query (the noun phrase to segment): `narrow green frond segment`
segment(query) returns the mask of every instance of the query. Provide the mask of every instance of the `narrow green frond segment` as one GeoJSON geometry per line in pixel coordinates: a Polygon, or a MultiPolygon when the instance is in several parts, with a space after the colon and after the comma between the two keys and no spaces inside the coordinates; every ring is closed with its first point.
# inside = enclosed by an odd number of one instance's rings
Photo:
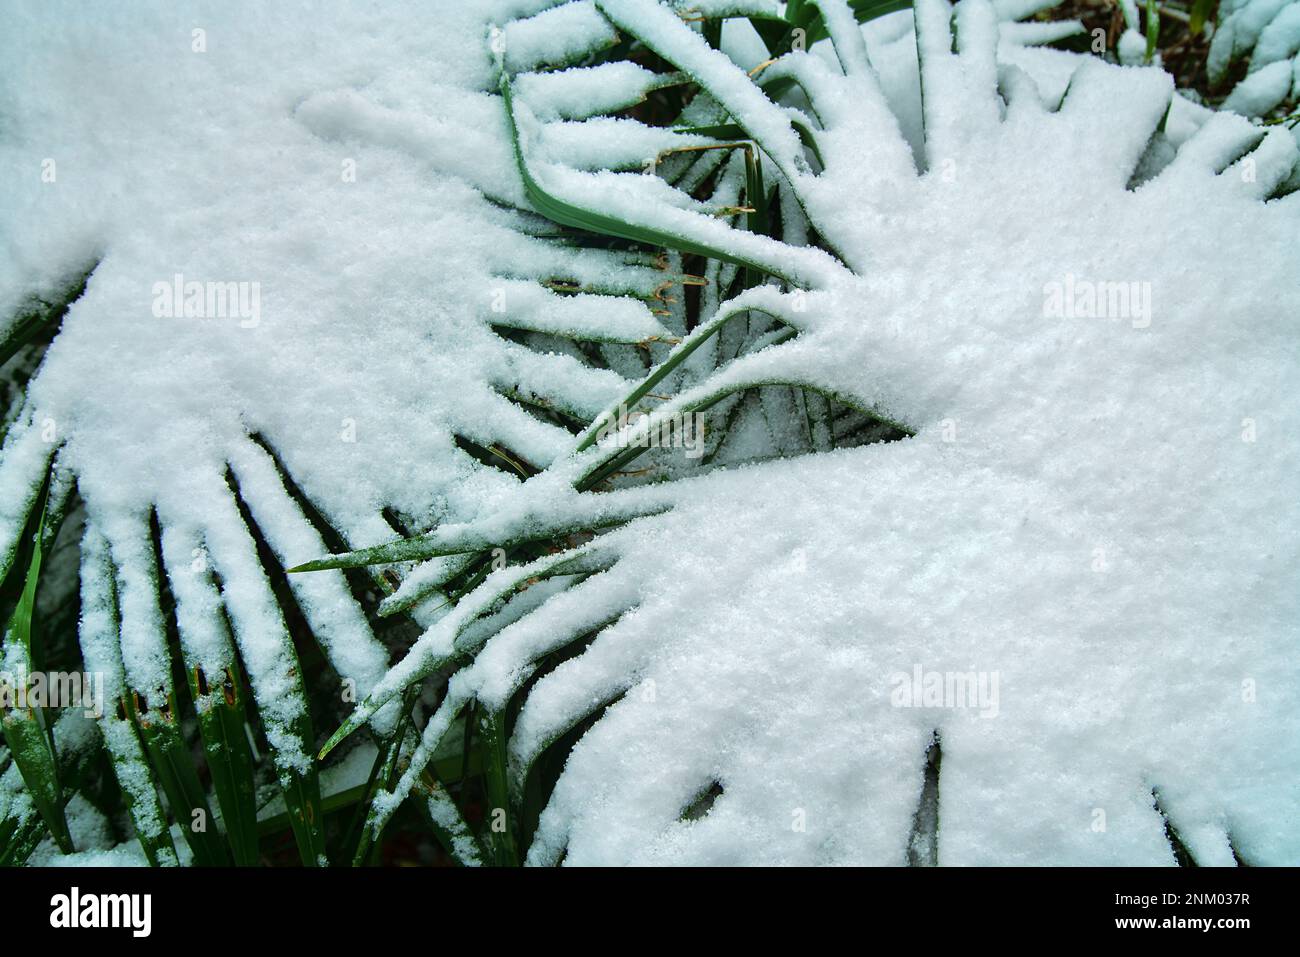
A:
{"type": "MultiPolygon", "coordinates": [[[[72,853],[73,846],[64,812],[53,737],[43,710],[17,703],[5,708],[2,720],[6,743],[26,785],[33,801],[61,852],[72,853]]],[[[6,627],[3,648],[3,671],[25,684],[26,676],[34,671],[31,643],[33,618],[45,544],[46,514],[50,479],[48,475],[38,496],[34,516],[34,526],[29,534],[30,545],[23,588],[6,627]]]]}
{"type": "Polygon", "coordinates": [[[630,392],[608,408],[579,438],[576,451],[581,452],[595,444],[609,424],[620,407],[633,408],[660,382],[670,374],[695,351],[733,319],[751,312],[766,312],[780,321],[782,317],[744,302],[732,301],[721,308],[710,321],[700,326],[671,351],[668,357],[660,364],[630,392]]]}
{"type": "Polygon", "coordinates": [[[382,833],[382,823],[372,826],[370,817],[377,786],[390,791],[399,773],[399,762],[412,720],[412,712],[419,686],[410,686],[403,694],[401,719],[395,732],[380,742],[375,761],[366,784],[354,824],[357,834],[354,847],[350,856],[352,867],[363,866],[382,833]]]}
{"type": "MultiPolygon", "coordinates": [[[[51,833],[35,805],[18,768],[10,759],[12,755],[8,750],[0,750],[0,831],[0,867],[21,866],[51,833]]],[[[58,769],[65,799],[85,787],[97,773],[98,737],[85,713],[78,708],[64,709],[53,725],[53,736],[59,742],[58,769]]]]}
{"type": "Polygon", "coordinates": [[[217,829],[215,820],[176,719],[176,703],[174,698],[169,699],[164,709],[141,713],[134,695],[127,695],[127,713],[135,723],[146,752],[178,825],[193,853],[195,864],[206,866],[228,865],[230,860],[217,829]]]}
{"type": "MultiPolygon", "coordinates": [[[[287,571],[294,573],[422,560],[444,556],[472,554],[498,548],[508,552],[534,542],[542,542],[578,533],[617,526],[633,519],[666,511],[670,506],[661,502],[648,502],[611,510],[602,514],[539,524],[526,528],[516,528],[502,535],[491,535],[472,529],[438,531],[365,549],[328,556],[295,566],[287,571]]],[[[408,606],[404,603],[398,603],[395,611],[408,606]]]]}
{"type": "MultiPolygon", "coordinates": [[[[40,471],[31,476],[31,484],[25,490],[25,501],[19,515],[26,514],[23,534],[18,535],[9,545],[8,551],[0,556],[0,578],[6,603],[13,600],[14,592],[21,593],[17,581],[11,581],[11,576],[26,575],[30,572],[30,544],[33,540],[28,531],[38,515],[43,515],[50,481],[50,468],[53,457],[53,448],[48,455],[42,457],[40,471]]],[[[22,587],[26,587],[26,578],[22,587]]]]}
{"type": "Polygon", "coordinates": [[[289,820],[303,866],[328,866],[324,827],[324,813],[317,771],[314,767],[306,773],[290,771],[281,774],[281,785],[289,816],[289,820]]]}
{"type": "Polygon", "coordinates": [[[317,759],[323,759],[347,737],[366,724],[375,713],[396,696],[445,665],[465,662],[473,655],[474,647],[455,647],[455,642],[477,617],[499,607],[514,594],[542,580],[561,576],[590,574],[607,569],[615,560],[598,540],[558,554],[550,554],[526,565],[510,566],[510,574],[480,591],[476,587],[471,604],[456,606],[459,616],[452,628],[451,639],[454,650],[448,655],[422,649],[420,643],[408,653],[408,658],[389,672],[390,678],[396,669],[404,669],[400,683],[379,687],[359,703],[355,709],[319,750],[317,759]],[[414,666],[403,667],[411,655],[417,655],[414,666]]]}
{"type": "MultiPolygon", "coordinates": [[[[143,745],[134,722],[113,713],[106,713],[101,720],[101,729],[114,771],[120,785],[136,836],[150,866],[177,866],[178,860],[165,815],[153,783],[154,775],[150,772],[143,745]]],[[[126,704],[122,702],[122,713],[126,714],[126,704]]]]}
{"type": "Polygon", "coordinates": [[[151,866],[177,866],[179,862],[167,822],[135,723],[129,718],[129,706],[122,693],[123,668],[120,650],[120,623],[115,582],[106,542],[94,528],[88,528],[81,545],[81,621],[79,627],[79,642],[85,667],[104,676],[107,696],[98,724],[136,836],[151,866]]]}
{"type": "Polygon", "coordinates": [[[72,853],[74,849],[64,813],[57,767],[50,733],[39,716],[31,711],[6,713],[3,725],[6,740],[32,800],[60,850],[64,853],[72,853]]]}
{"type": "Polygon", "coordinates": [[[237,866],[252,866],[258,863],[259,854],[253,761],[245,728],[247,719],[242,683],[237,664],[232,660],[227,673],[218,676],[220,687],[212,687],[209,680],[197,667],[188,671],[191,693],[197,705],[200,731],[207,761],[231,852],[237,866]]]}
{"type": "Polygon", "coordinates": [[[513,866],[518,864],[518,851],[515,839],[516,822],[510,795],[507,750],[507,737],[504,712],[481,709],[480,730],[484,745],[486,761],[484,771],[488,802],[488,835],[492,863],[498,866],[513,866]]]}
{"type": "Polygon", "coordinates": [[[458,865],[469,867],[481,866],[486,858],[483,848],[462,816],[456,804],[435,778],[426,772],[417,786],[417,792],[425,799],[423,807],[434,835],[445,850],[458,865]]]}

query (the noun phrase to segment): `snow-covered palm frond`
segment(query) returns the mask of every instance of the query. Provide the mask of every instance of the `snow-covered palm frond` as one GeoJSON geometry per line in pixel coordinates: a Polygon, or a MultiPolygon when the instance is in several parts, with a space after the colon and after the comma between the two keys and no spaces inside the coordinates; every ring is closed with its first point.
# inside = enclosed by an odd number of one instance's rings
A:
{"type": "MultiPolygon", "coordinates": [[[[1159,70],[1119,68],[1045,46],[1081,27],[1020,20],[1051,5],[1038,0],[884,2],[724,0],[486,0],[429,16],[414,4],[399,34],[345,14],[322,41],[297,6],[239,12],[240,56],[171,46],[191,28],[158,12],[150,73],[132,72],[143,33],[133,19],[129,52],[109,44],[91,84],[60,76],[55,63],[106,38],[47,34],[37,6],[3,46],[27,97],[3,129],[2,161],[26,177],[57,161],[58,188],[15,192],[0,299],[17,332],[63,324],[32,382],[33,349],[14,359],[1,478],[8,565],[6,665],[60,644],[39,628],[67,567],[79,568],[80,656],[118,702],[98,722],[145,854],[154,863],[256,858],[259,825],[292,827],[304,861],[362,859],[408,796],[451,855],[466,863],[713,862],[1279,862],[1296,860],[1294,665],[1285,640],[1296,613],[1296,496],[1269,478],[1296,470],[1293,334],[1297,170],[1294,139],[1230,115],[1191,117],[1159,70]],[[257,322],[160,319],[146,310],[171,278],[261,281],[257,322]],[[479,842],[446,785],[474,763],[491,810],[479,842]],[[144,105],[89,150],[77,118],[116,96],[144,105]],[[663,426],[704,417],[703,455],[647,446],[663,426]],[[931,677],[974,680],[969,709],[930,706],[931,677]],[[363,698],[322,749],[333,754],[316,781],[314,729],[343,718],[354,687],[363,698]],[[355,801],[368,825],[327,833],[324,812],[355,801]],[[186,84],[180,103],[152,91],[156,68],[186,84]],[[212,783],[206,790],[188,751],[201,738],[212,783]],[[264,62],[306,63],[267,86],[264,62]],[[389,624],[410,616],[425,630],[413,644],[389,624]],[[186,827],[201,810],[225,835],[186,827]]],[[[67,714],[47,737],[36,715],[7,714],[0,766],[0,861],[24,861],[48,830],[61,850],[84,847],[61,818],[95,740],[67,714]]],[[[204,7],[211,40],[232,20],[204,7]]]]}
{"type": "MultiPolygon", "coordinates": [[[[816,3],[832,44],[806,52],[775,35],[772,61],[746,71],[669,6],[650,0],[596,0],[579,15],[589,29],[654,53],[674,79],[620,61],[555,73],[515,75],[510,47],[497,45],[519,168],[534,207],[561,224],[708,257],[710,309],[658,365],[491,519],[307,565],[317,569],[511,549],[667,509],[556,553],[497,569],[420,639],[332,739],[331,747],[422,677],[458,667],[407,771],[371,815],[376,828],[410,791],[458,714],[473,706],[490,747],[491,796],[510,823],[494,835],[497,859],[542,862],[1172,862],[1176,852],[1206,862],[1294,860],[1298,848],[1293,819],[1294,716],[1253,693],[1258,680],[1294,684],[1287,623],[1294,620],[1295,496],[1258,478],[1294,472],[1300,449],[1283,431],[1263,443],[1257,429],[1295,416],[1296,367],[1289,349],[1295,298],[1296,142],[1227,113],[1171,138],[1171,80],[1160,71],[1075,58],[1066,72],[1020,65],[999,36],[999,7],[977,0],[915,4],[919,135],[909,135],[905,71],[880,71],[847,3],[816,3]],[[654,486],[592,492],[630,462],[659,426],[745,391],[776,386],[817,394],[910,438],[654,486]],[[609,109],[683,75],[701,92],[666,131],[572,107],[607,90],[609,109]],[[1002,681],[985,711],[927,708],[931,676],[1002,681]],[[671,393],[622,433],[608,434],[613,411],[666,388],[671,393]],[[762,317],[747,350],[704,352],[728,326],[762,317]],[[538,766],[549,754],[554,791],[539,816],[538,766]],[[1225,256],[1224,235],[1249,236],[1249,249],[1225,256]]],[[[807,446],[826,448],[825,406],[808,408],[807,446]]],[[[785,31],[814,5],[789,4],[785,31]]]]}
{"type": "MultiPolygon", "coordinates": [[[[483,11],[454,12],[426,30],[451,83],[413,87],[397,67],[356,88],[357,65],[393,58],[357,48],[344,23],[334,37],[337,57],[318,59],[311,75],[271,78],[247,68],[312,14],[309,7],[257,12],[207,9],[192,42],[174,42],[179,23],[190,36],[190,12],[120,12],[47,30],[49,10],[14,8],[5,44],[15,102],[0,148],[7,183],[36,183],[7,193],[0,312],[11,318],[0,351],[7,364],[4,452],[0,457],[0,542],[6,593],[5,675],[23,675],[59,659],[108,676],[102,730],[149,861],[177,860],[154,785],[159,783],[195,861],[254,863],[264,771],[246,724],[261,730],[304,861],[322,862],[326,849],[312,720],[333,722],[384,673],[404,612],[427,624],[478,569],[450,561],[368,616],[365,592],[393,593],[405,569],[350,581],[338,572],[284,579],[283,568],[330,549],[364,547],[441,523],[479,519],[519,481],[569,451],[573,434],[634,383],[601,358],[601,350],[624,350],[637,360],[682,328],[676,258],[572,240],[533,213],[524,199],[498,97],[476,91],[490,80],[483,11]],[[39,565],[63,518],[81,553],[55,581],[39,565]],[[137,111],[112,110],[104,143],[86,141],[82,112],[136,97],[137,111]],[[196,712],[213,788],[202,787],[181,723],[196,712]],[[244,34],[253,15],[263,48],[209,56],[205,43],[244,34]],[[30,639],[31,621],[70,609],[80,648],[54,629],[30,639]],[[156,68],[187,83],[173,98],[148,92],[156,68]],[[72,76],[59,69],[94,44],[100,66],[72,76]],[[44,614],[19,601],[41,581],[44,614]],[[451,98],[457,106],[445,115],[428,107],[451,98]],[[302,655],[316,659],[308,686],[302,655]],[[243,150],[232,167],[229,137],[243,150]]],[[[6,740],[63,851],[73,848],[61,817],[60,741],[50,744],[39,712],[6,711],[6,740]]],[[[377,718],[378,765],[397,738],[397,707],[377,718]]]]}

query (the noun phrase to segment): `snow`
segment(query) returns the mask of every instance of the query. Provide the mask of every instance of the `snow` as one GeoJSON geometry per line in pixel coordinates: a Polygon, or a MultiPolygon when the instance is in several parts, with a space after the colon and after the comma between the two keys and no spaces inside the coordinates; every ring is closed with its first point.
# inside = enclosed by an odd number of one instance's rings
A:
{"type": "MultiPolygon", "coordinates": [[[[478,43],[485,20],[480,10],[428,18],[417,4],[391,13],[389,32],[375,32],[368,13],[320,18],[309,3],[256,11],[211,5],[87,16],[58,4],[14,6],[3,46],[7,134],[0,150],[6,212],[1,234],[0,304],[11,305],[83,264],[87,248],[103,258],[84,296],[71,310],[4,453],[0,540],[10,549],[51,449],[50,422],[94,523],[105,535],[120,567],[124,662],[132,685],[146,693],[170,687],[148,533],[148,510],[207,549],[264,717],[272,722],[284,765],[305,770],[309,758],[287,729],[302,711],[283,624],[223,474],[234,464],[247,507],[286,566],[316,556],[324,546],[248,436],[255,432],[276,452],[314,506],[354,545],[369,545],[394,536],[379,510],[388,505],[419,529],[445,518],[478,516],[515,481],[454,451],[453,434],[504,445],[542,466],[568,446],[568,433],[519,411],[494,391],[500,385],[563,398],[582,411],[603,405],[621,386],[616,376],[570,376],[571,360],[512,349],[492,332],[492,323],[580,334],[608,315],[601,338],[642,340],[666,333],[641,303],[591,294],[560,301],[536,280],[578,281],[605,293],[649,293],[671,279],[654,265],[547,244],[523,234],[518,214],[496,208],[452,175],[463,174],[490,196],[520,197],[499,100],[478,92],[493,81],[478,43]],[[152,288],[178,274],[193,280],[260,284],[261,319],[155,317],[152,288]],[[461,85],[448,89],[418,78],[432,63],[461,85]],[[39,180],[44,157],[57,160],[55,183],[39,180]],[[191,48],[197,23],[205,31],[206,51],[191,48]],[[445,104],[432,114],[412,112],[416,102],[445,104]],[[504,290],[504,315],[492,311],[496,291],[504,290]],[[268,61],[297,64],[267,73],[268,61]]],[[[332,579],[294,578],[293,587],[338,673],[366,690],[387,662],[337,572],[332,579]]],[[[185,630],[196,645],[204,643],[198,618],[185,630]]]]}
{"type": "Polygon", "coordinates": [[[1012,43],[1027,46],[1053,43],[1085,32],[1082,22],[1071,20],[1058,20],[1049,22],[1004,22],[999,24],[999,34],[1002,39],[1012,43]]]}
{"type": "Polygon", "coordinates": [[[1145,35],[1134,29],[1127,29],[1121,34],[1117,47],[1117,52],[1120,62],[1126,65],[1140,65],[1146,60],[1147,41],[1145,35]]]}
{"type": "Polygon", "coordinates": [[[1291,94],[1293,83],[1293,64],[1289,61],[1277,61],[1265,66],[1249,75],[1234,87],[1231,93],[1223,102],[1222,109],[1236,112],[1248,117],[1258,117],[1266,114],[1291,94]]]}
{"type": "Polygon", "coordinates": [[[81,795],[76,795],[67,803],[66,812],[73,844],[80,850],[70,855],[63,855],[48,837],[38,846],[29,859],[29,863],[34,866],[83,867],[142,867],[148,865],[140,846],[134,843],[114,844],[112,825],[103,814],[81,795]]]}
{"type": "MultiPolygon", "coordinates": [[[[1157,70],[1083,65],[1055,114],[1023,90],[1002,116],[969,108],[996,81],[984,58],[995,39],[971,4],[961,64],[939,43],[926,56],[927,138],[959,160],[950,179],[938,167],[856,207],[854,246],[871,270],[808,297],[805,316],[782,309],[780,293],[753,291],[806,333],[791,344],[751,356],[660,408],[665,418],[723,383],[813,380],[910,424],[919,434],[903,443],[712,475],[681,488],[677,509],[602,538],[619,563],[581,588],[636,583],[639,599],[583,653],[542,678],[525,701],[511,746],[517,777],[542,747],[599,705],[614,703],[573,751],[529,860],[574,863],[902,863],[927,744],[937,730],[945,750],[938,857],[946,863],[1173,863],[1152,792],[1205,861],[1223,861],[1230,842],[1248,861],[1295,861],[1300,842],[1278,824],[1295,816],[1296,749],[1276,743],[1295,739],[1286,690],[1295,682],[1286,623],[1295,617],[1296,495],[1270,478],[1293,473],[1300,448],[1283,430],[1262,445],[1259,424],[1287,422],[1298,412],[1287,316],[1296,304],[1295,202],[1259,203],[1296,165],[1294,139],[1276,130],[1248,158],[1222,172],[1220,123],[1181,132],[1185,154],[1133,193],[1125,187],[1171,103],[1170,80],[1157,70]],[[993,721],[976,711],[894,708],[887,677],[924,669],[999,676],[1002,698],[993,721]],[[1043,291],[1074,276],[1146,289],[1150,313],[1048,315],[1043,291]],[[681,808],[713,781],[723,793],[702,821],[680,821],[681,808]],[[1221,236],[1251,235],[1255,255],[1224,262],[1221,236]],[[1157,221],[1179,244],[1116,243],[1116,237],[1141,236],[1157,221]],[[1014,239],[971,244],[971,232],[1014,239]]],[[[490,639],[425,734],[433,742],[477,683],[485,701],[500,701],[542,650],[527,643],[527,619],[490,639]]],[[[697,53],[651,17],[646,27],[679,67],[697,53]]],[[[829,164],[826,189],[853,195],[829,164]]],[[[592,458],[552,467],[579,475],[592,458]]],[[[920,12],[947,26],[937,4],[920,12]]]]}
{"type": "MultiPolygon", "coordinates": [[[[80,580],[82,616],[78,633],[84,665],[88,671],[104,676],[104,718],[100,725],[105,745],[112,759],[115,776],[130,802],[132,819],[138,831],[152,838],[165,833],[166,827],[140,740],[132,723],[119,715],[117,704],[127,690],[118,642],[118,625],[112,567],[109,559],[107,543],[96,529],[88,526],[82,540],[80,580]]],[[[177,864],[176,852],[160,852],[160,864],[177,864]]],[[[207,647],[192,651],[202,661],[206,660],[207,647]]]]}
{"type": "Polygon", "coordinates": [[[651,0],[599,0],[600,11],[616,26],[625,27],[635,17],[637,36],[652,50],[662,55],[665,48],[672,46],[677,67],[705,85],[739,122],[763,143],[765,151],[787,175],[795,171],[801,152],[796,135],[786,122],[779,119],[779,112],[748,79],[744,71],[719,51],[709,48],[702,38],[686,29],[679,18],[670,10],[651,0]]]}
{"type": "MultiPolygon", "coordinates": [[[[327,571],[316,576],[290,576],[289,585],[298,604],[302,608],[312,632],[345,684],[360,695],[367,695],[386,669],[388,652],[372,634],[360,607],[352,600],[349,587],[341,572],[327,571]]],[[[285,489],[268,454],[256,446],[242,445],[232,454],[231,463],[241,491],[250,503],[251,514],[280,563],[287,566],[291,557],[325,549],[325,545],[285,489]]],[[[377,728],[381,733],[390,732],[397,715],[395,708],[377,728]]],[[[184,577],[184,571],[170,577],[174,581],[184,577]]]]}
{"type": "Polygon", "coordinates": [[[44,846],[38,849],[28,861],[32,866],[101,868],[108,867],[146,867],[148,863],[138,845],[131,843],[123,843],[105,848],[79,851],[66,855],[59,854],[54,850],[44,846]]]}
{"type": "Polygon", "coordinates": [[[845,74],[869,74],[870,68],[865,42],[852,11],[845,0],[820,0],[818,7],[831,38],[836,55],[845,74]]]}
{"type": "Polygon", "coordinates": [[[606,19],[599,14],[592,0],[576,0],[576,2],[561,4],[529,18],[510,21],[491,42],[494,50],[503,53],[505,66],[513,72],[525,72],[554,64],[560,64],[611,45],[617,41],[617,34],[606,19]]]}
{"type": "Polygon", "coordinates": [[[757,17],[776,18],[780,16],[778,0],[671,0],[670,5],[684,18],[757,17]]]}
{"type": "Polygon", "coordinates": [[[600,118],[581,122],[548,124],[542,129],[538,148],[553,160],[578,169],[651,169],[661,156],[672,150],[716,145],[717,141],[705,136],[683,134],[625,119],[600,118]]]}
{"type": "MultiPolygon", "coordinates": [[[[1044,35],[1007,24],[1043,4],[962,2],[954,53],[946,2],[922,0],[920,49],[897,15],[857,30],[831,14],[845,77],[823,47],[767,68],[801,78],[817,113],[824,170],[811,170],[787,113],[671,10],[649,0],[483,3],[428,14],[413,2],[386,16],[293,3],[80,12],[62,4],[15,4],[4,36],[0,305],[4,311],[98,257],[86,295],[71,310],[0,458],[0,545],[11,550],[51,449],[41,424],[53,420],[87,506],[82,647],[120,690],[169,687],[148,518],[156,510],[186,655],[215,668],[229,651],[215,622],[224,608],[282,773],[307,771],[316,745],[292,734],[307,705],[292,646],[239,504],[286,567],[327,551],[266,450],[352,549],[392,540],[385,507],[426,538],[405,555],[388,609],[443,602],[436,586],[460,551],[615,516],[647,515],[570,551],[495,571],[456,607],[424,610],[425,634],[393,669],[337,570],[291,575],[295,595],[337,673],[374,693],[352,720],[392,720],[385,702],[435,668],[462,664],[382,816],[415,790],[444,828],[457,825],[443,796],[418,791],[417,773],[470,699],[499,710],[551,649],[606,623],[589,649],[541,677],[525,700],[509,745],[515,786],[542,749],[599,707],[610,707],[573,750],[528,856],[532,863],[904,863],[929,741],[942,741],[938,857],[943,864],[1172,864],[1153,793],[1202,860],[1300,861],[1295,631],[1299,602],[1299,382],[1292,320],[1300,304],[1297,199],[1262,201],[1296,169],[1295,138],[1187,104],[1163,72],[1024,47],[1044,35]],[[608,169],[691,139],[599,118],[656,83],[630,65],[518,77],[513,87],[522,158],[540,185],[569,201],[733,253],[809,290],[756,286],[723,312],[773,316],[801,333],[714,371],[724,343],[655,315],[647,300],[683,277],[661,263],[548,242],[523,198],[490,43],[512,73],[610,44],[616,27],[702,82],[760,143],[792,224],[805,216],[840,257],[747,233],[716,212],[737,200],[734,158],[711,205],[685,199],[660,178],[608,169]],[[568,352],[505,342],[494,328],[694,352],[677,392],[623,439],[734,387],[812,385],[915,433],[899,442],[738,468],[598,498],[571,486],[607,453],[507,402],[509,392],[592,419],[631,390],[634,367],[596,371],[568,352]],[[195,281],[259,283],[260,316],[155,317],[150,290],[178,274],[195,281]],[[997,675],[997,709],[896,706],[891,677],[923,672],[997,675]],[[1137,284],[1149,312],[1048,314],[1047,289],[1137,284]],[[504,446],[547,472],[524,483],[456,451],[455,437],[504,446]],[[681,820],[681,809],[715,783],[722,793],[702,819],[681,820]],[[1172,151],[1134,191],[1128,185],[1155,142],[1172,151]],[[122,625],[121,655],[113,642],[114,586],[122,625]],[[57,182],[40,182],[42,159],[58,161],[57,182]]],[[[104,728],[124,785],[145,787],[137,757],[111,721],[104,728]]]]}
{"type": "Polygon", "coordinates": [[[1221,83],[1235,60],[1248,57],[1252,60],[1248,69],[1252,72],[1284,55],[1281,50],[1300,42],[1296,37],[1297,23],[1292,0],[1245,0],[1231,7],[1225,5],[1220,12],[1220,22],[1212,37],[1207,59],[1207,72],[1212,85],[1221,83]],[[1262,56],[1256,57],[1259,42],[1263,44],[1262,56]]]}
{"type": "Polygon", "coordinates": [[[1263,66],[1277,61],[1293,58],[1300,50],[1300,4],[1292,3],[1281,10],[1260,33],[1251,56],[1250,69],[1253,72],[1263,66]]]}
{"type": "Polygon", "coordinates": [[[561,71],[523,74],[515,84],[520,96],[534,105],[534,109],[542,120],[568,119],[575,120],[610,113],[640,102],[648,92],[663,84],[662,76],[629,61],[616,61],[595,66],[561,71]]]}
{"type": "Polygon", "coordinates": [[[579,338],[587,341],[637,343],[657,337],[668,338],[671,334],[654,317],[648,306],[637,300],[614,296],[602,296],[585,293],[561,295],[533,283],[516,280],[500,280],[493,287],[494,297],[483,305],[479,315],[486,321],[502,327],[554,334],[567,338],[579,338]]]}
{"type": "Polygon", "coordinates": [[[1232,13],[1234,25],[1234,45],[1237,50],[1248,50],[1255,46],[1265,30],[1286,7],[1290,4],[1293,0],[1253,0],[1232,13]]]}

